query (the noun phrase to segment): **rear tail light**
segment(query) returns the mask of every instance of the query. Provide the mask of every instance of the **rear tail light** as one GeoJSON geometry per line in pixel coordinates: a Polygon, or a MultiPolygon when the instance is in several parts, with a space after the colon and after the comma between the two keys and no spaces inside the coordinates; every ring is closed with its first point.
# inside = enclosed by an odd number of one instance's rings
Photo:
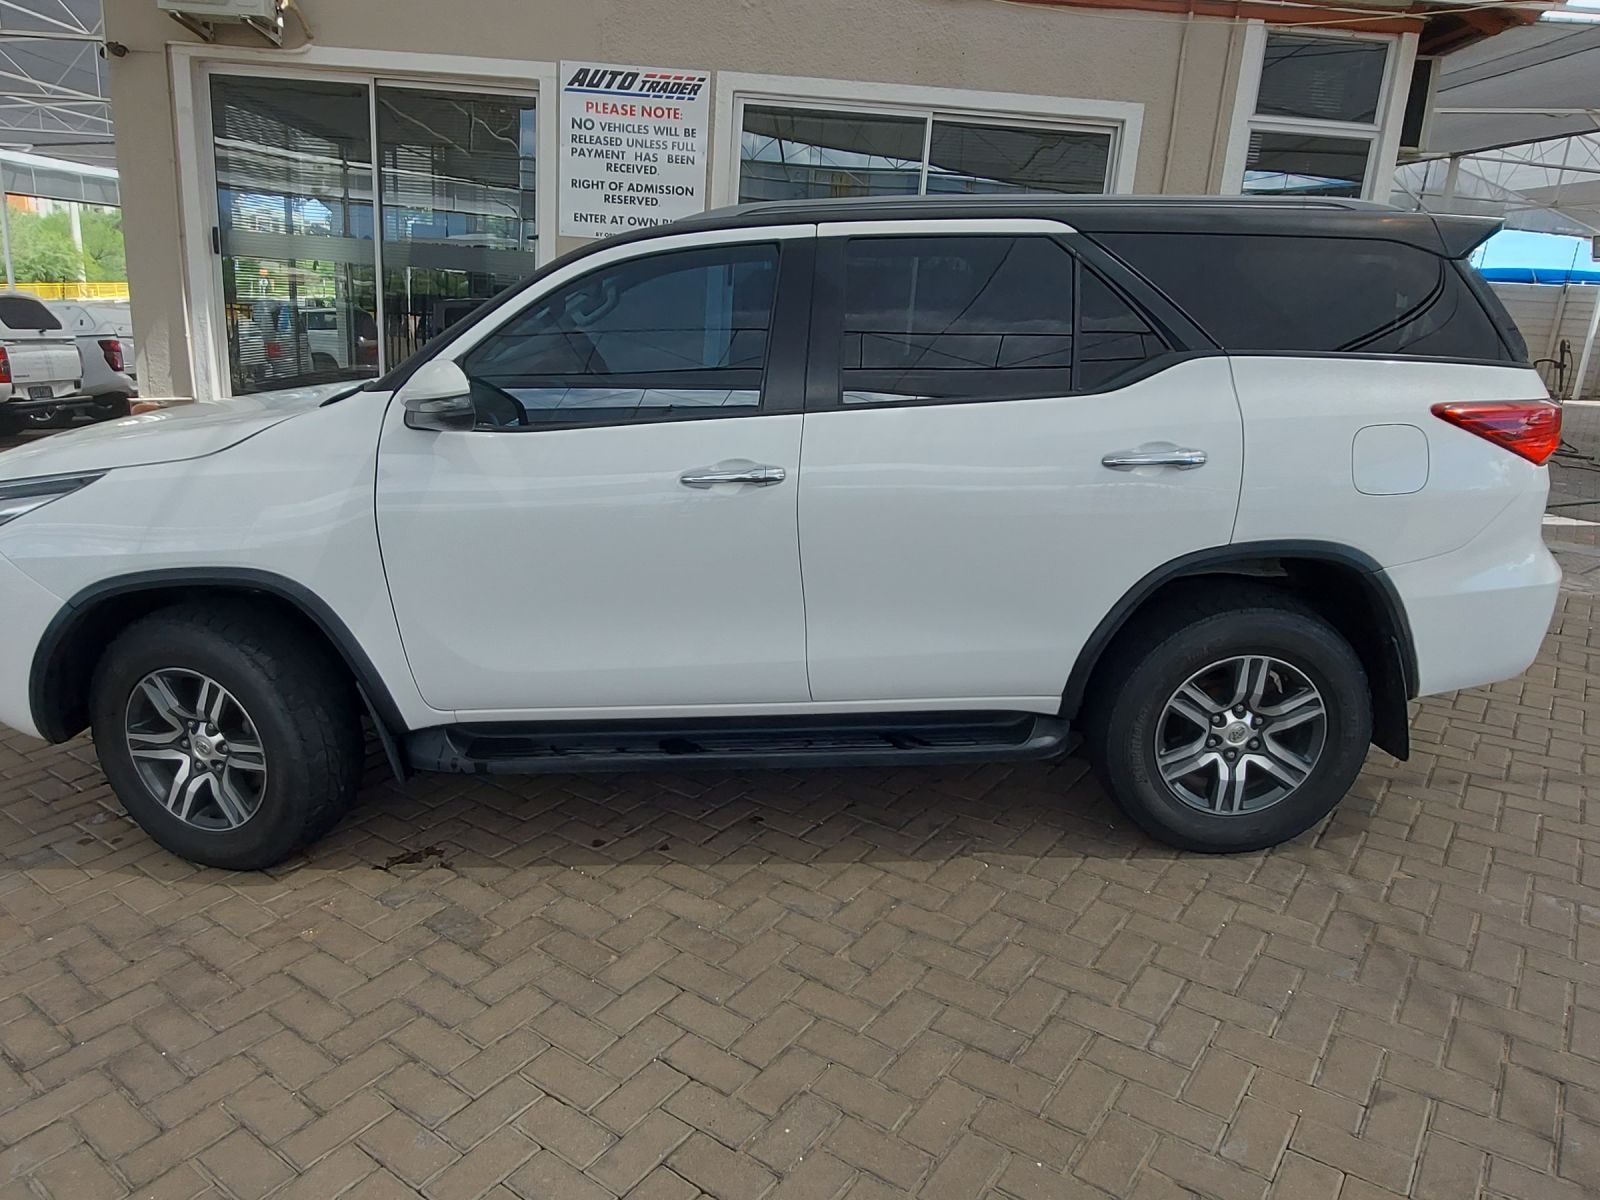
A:
{"type": "Polygon", "coordinates": [[[0,347],[0,384],[12,384],[12,379],[11,367],[8,354],[4,347],[0,347]]]}
{"type": "Polygon", "coordinates": [[[112,371],[121,373],[124,369],[124,362],[123,349],[119,340],[115,339],[102,339],[98,343],[108,366],[112,371]]]}
{"type": "Polygon", "coordinates": [[[264,356],[268,359],[279,359],[282,355],[282,346],[280,342],[276,340],[269,340],[264,343],[264,356]]]}
{"type": "Polygon", "coordinates": [[[1458,427],[1501,446],[1536,465],[1543,465],[1559,448],[1561,439],[1562,413],[1560,406],[1548,400],[1444,402],[1433,406],[1433,414],[1458,427]]]}

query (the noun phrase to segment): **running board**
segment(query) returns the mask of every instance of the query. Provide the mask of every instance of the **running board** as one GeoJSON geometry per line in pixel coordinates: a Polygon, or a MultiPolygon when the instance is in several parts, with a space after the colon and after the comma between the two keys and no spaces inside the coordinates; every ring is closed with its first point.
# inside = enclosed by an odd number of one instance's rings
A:
{"type": "Polygon", "coordinates": [[[830,766],[899,766],[1050,758],[1069,749],[1069,725],[1059,717],[1007,712],[989,713],[880,714],[864,717],[740,718],[677,722],[622,721],[606,723],[481,724],[438,727],[410,733],[406,746],[408,760],[416,770],[458,773],[516,774],[672,770],[723,768],[765,769],[830,766]]]}

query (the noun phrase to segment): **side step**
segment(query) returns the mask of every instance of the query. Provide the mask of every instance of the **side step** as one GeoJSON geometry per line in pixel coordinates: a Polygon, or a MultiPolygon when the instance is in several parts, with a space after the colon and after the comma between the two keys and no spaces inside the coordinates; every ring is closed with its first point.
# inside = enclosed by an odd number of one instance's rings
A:
{"type": "Polygon", "coordinates": [[[691,722],[619,721],[606,723],[480,724],[438,727],[410,733],[406,746],[408,761],[417,770],[459,773],[519,774],[736,768],[757,769],[829,766],[893,766],[1049,758],[1063,753],[1069,746],[1069,728],[1062,718],[1024,713],[885,714],[791,718],[727,718],[691,722]]]}

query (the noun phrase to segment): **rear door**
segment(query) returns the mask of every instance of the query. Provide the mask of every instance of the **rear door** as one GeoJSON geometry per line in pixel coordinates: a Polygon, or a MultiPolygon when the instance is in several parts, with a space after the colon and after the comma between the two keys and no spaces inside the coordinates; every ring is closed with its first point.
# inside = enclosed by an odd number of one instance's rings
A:
{"type": "Polygon", "coordinates": [[[1181,554],[1229,542],[1241,483],[1241,420],[1226,360],[1198,346],[1192,325],[1056,222],[1027,220],[860,223],[822,227],[800,490],[800,535],[811,691],[814,699],[1054,709],[1082,644],[1103,616],[1142,576],[1181,554]]]}

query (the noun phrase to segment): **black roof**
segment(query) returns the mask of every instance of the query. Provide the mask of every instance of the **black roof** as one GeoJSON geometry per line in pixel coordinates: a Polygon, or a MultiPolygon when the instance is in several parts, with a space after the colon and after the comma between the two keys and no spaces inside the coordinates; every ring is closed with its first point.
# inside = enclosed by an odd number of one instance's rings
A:
{"type": "Polygon", "coordinates": [[[947,218],[1031,217],[1059,220],[1084,233],[1186,233],[1267,234],[1371,238],[1395,241],[1451,257],[1463,257],[1501,226],[1496,218],[1447,216],[1405,211],[1377,203],[1343,198],[1291,198],[1228,196],[1083,196],[1052,194],[955,196],[887,196],[841,199],[791,200],[727,207],[688,217],[635,236],[788,223],[947,218]]]}

